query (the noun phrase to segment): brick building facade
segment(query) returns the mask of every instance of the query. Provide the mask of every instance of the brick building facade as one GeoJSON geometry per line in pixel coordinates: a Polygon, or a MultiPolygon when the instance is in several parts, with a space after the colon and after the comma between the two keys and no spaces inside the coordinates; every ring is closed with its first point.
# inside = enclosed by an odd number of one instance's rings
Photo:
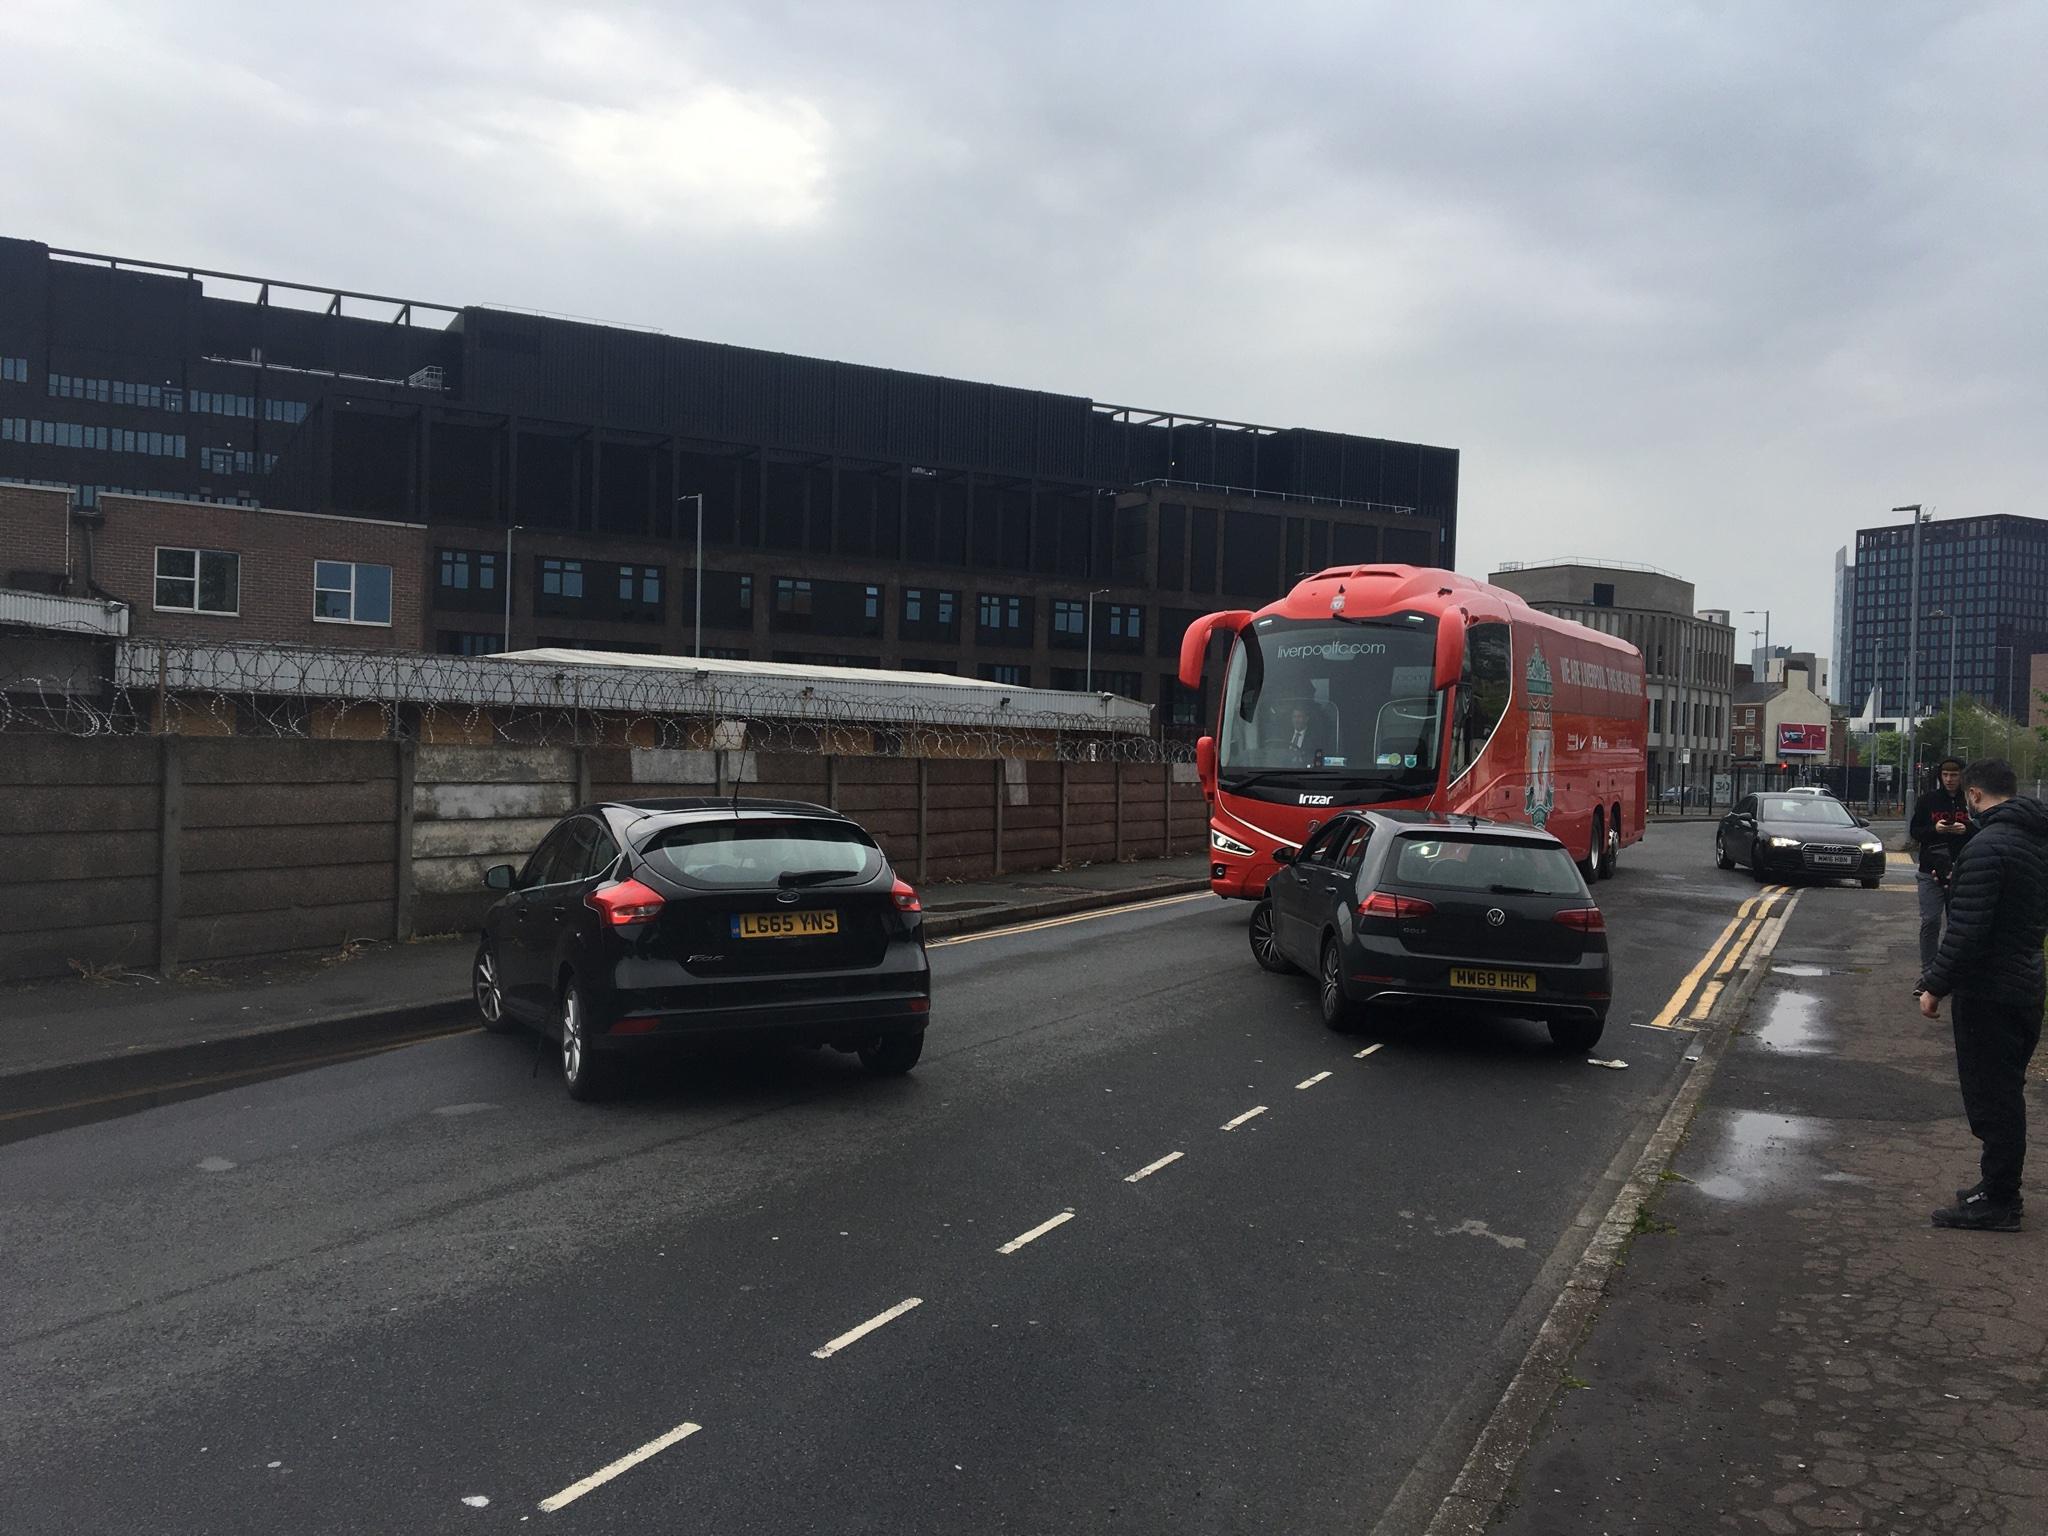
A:
{"type": "Polygon", "coordinates": [[[8,587],[111,598],[130,606],[130,635],[223,643],[276,643],[354,649],[427,649],[424,620],[428,541],[423,525],[108,494],[91,510],[73,508],[67,490],[0,485],[0,570],[8,587]]]}

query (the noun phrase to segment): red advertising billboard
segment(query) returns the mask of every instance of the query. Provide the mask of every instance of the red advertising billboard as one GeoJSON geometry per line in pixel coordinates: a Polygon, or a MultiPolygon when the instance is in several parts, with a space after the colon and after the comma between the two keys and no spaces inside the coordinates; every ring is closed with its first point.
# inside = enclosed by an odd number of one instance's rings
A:
{"type": "Polygon", "coordinates": [[[1822,724],[1782,723],[1778,729],[1778,756],[1783,757],[1797,755],[1826,755],[1828,751],[1828,725],[1822,724]]]}

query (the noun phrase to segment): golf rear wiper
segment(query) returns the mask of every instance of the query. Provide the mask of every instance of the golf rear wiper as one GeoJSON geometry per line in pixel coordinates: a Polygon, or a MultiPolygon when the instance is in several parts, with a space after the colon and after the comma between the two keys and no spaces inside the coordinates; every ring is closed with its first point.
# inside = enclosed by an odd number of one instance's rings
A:
{"type": "Polygon", "coordinates": [[[1531,888],[1513,885],[1496,883],[1488,886],[1488,891],[1493,894],[1511,895],[1539,895],[1547,893],[1531,888]]]}
{"type": "Polygon", "coordinates": [[[815,870],[786,871],[778,876],[778,884],[785,888],[822,884],[856,877],[860,872],[834,869],[819,869],[815,870]]]}

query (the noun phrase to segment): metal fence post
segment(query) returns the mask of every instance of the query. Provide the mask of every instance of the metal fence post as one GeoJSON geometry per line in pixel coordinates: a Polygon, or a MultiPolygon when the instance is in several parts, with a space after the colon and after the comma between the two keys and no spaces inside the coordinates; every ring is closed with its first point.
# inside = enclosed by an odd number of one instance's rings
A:
{"type": "Polygon", "coordinates": [[[181,904],[182,832],[185,805],[181,737],[168,733],[160,738],[159,874],[157,970],[169,975],[177,961],[181,904]]]}
{"type": "Polygon", "coordinates": [[[837,755],[828,753],[825,758],[825,803],[828,809],[838,810],[838,762],[837,755]]]}
{"type": "Polygon", "coordinates": [[[408,739],[396,742],[396,774],[394,836],[394,893],[393,938],[401,942],[411,936],[416,893],[413,854],[415,808],[416,744],[408,739]]]}
{"type": "Polygon", "coordinates": [[[1162,782],[1162,857],[1168,858],[1172,857],[1171,849],[1173,824],[1172,809],[1173,764],[1162,761],[1160,767],[1162,782]]]}
{"type": "Polygon", "coordinates": [[[573,760],[575,781],[574,786],[575,804],[579,806],[590,804],[592,799],[592,784],[587,749],[581,746],[574,748],[573,760]]]}

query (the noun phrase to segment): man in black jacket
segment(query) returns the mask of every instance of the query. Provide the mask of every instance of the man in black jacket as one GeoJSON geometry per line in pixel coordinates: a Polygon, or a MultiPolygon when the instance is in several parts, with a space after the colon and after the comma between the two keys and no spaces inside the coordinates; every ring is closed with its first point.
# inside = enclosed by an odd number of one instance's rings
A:
{"type": "Polygon", "coordinates": [[[1921,1012],[1929,1019],[1938,1018],[1941,998],[1954,996],[1952,1023],[1961,1091],[1971,1131],[1982,1143],[1980,1183],[1957,1192],[1956,1204],[1933,1212],[1934,1225],[1977,1230],[2019,1230],[2022,1215],[2021,1180],[2026,1141],[2025,1084],[2026,1068],[2039,1042],[2047,982],[2044,978],[2043,943],[2048,936],[2048,808],[2032,797],[2017,797],[2015,770],[2003,760],[1979,760],[1962,771],[1961,787],[1979,827],[1957,858],[1950,883],[1947,931],[1920,983],[1921,1012]]]}
{"type": "Polygon", "coordinates": [[[1973,832],[1968,807],[1959,784],[1964,764],[1951,756],[1938,764],[1936,782],[1917,798],[1909,821],[1909,834],[1918,846],[1918,878],[1920,964],[1923,974],[1933,963],[1940,944],[1947,887],[1955,856],[1973,832]]]}

